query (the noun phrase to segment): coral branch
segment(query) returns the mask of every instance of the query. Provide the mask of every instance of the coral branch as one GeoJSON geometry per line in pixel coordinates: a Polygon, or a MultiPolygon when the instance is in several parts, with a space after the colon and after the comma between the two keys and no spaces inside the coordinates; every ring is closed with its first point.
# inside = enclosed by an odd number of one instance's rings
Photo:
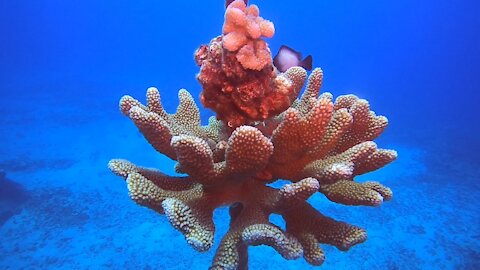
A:
{"type": "Polygon", "coordinates": [[[335,202],[347,205],[360,205],[375,206],[381,204],[385,200],[391,199],[392,194],[391,190],[387,188],[376,182],[367,182],[363,184],[347,180],[341,180],[332,184],[322,185],[321,188],[321,192],[325,194],[327,198],[334,202],[335,202]]]}
{"type": "MultiPolygon", "coordinates": [[[[287,232],[301,239],[303,239],[302,244],[306,244],[307,246],[311,246],[312,237],[321,243],[332,245],[343,251],[347,250],[354,245],[366,241],[366,231],[358,227],[342,222],[340,222],[322,215],[308,204],[304,204],[289,210],[283,215],[287,224],[287,232]]],[[[307,259],[308,260],[319,261],[318,257],[307,259]]],[[[313,250],[315,254],[319,254],[320,252],[314,250],[313,250]]]]}
{"type": "Polygon", "coordinates": [[[259,130],[253,127],[243,126],[238,128],[233,132],[228,141],[228,146],[225,155],[226,166],[229,168],[229,173],[236,175],[240,175],[244,176],[251,172],[255,173],[261,170],[266,166],[273,151],[273,146],[269,139],[262,134],[259,130]]]}
{"type": "Polygon", "coordinates": [[[212,220],[212,212],[204,211],[207,210],[197,207],[192,208],[180,200],[173,198],[167,198],[162,203],[166,215],[173,227],[180,231],[185,237],[188,243],[198,251],[206,251],[213,245],[214,227],[212,220]]]}

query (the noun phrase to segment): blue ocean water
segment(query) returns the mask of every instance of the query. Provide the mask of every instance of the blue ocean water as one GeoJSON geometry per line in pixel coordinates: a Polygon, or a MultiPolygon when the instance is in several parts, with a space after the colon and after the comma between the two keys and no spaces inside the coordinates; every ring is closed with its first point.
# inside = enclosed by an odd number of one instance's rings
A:
{"type": "MultiPolygon", "coordinates": [[[[126,93],[142,100],[148,87],[157,86],[168,111],[173,112],[177,104],[177,90],[186,88],[197,98],[201,90],[195,78],[198,69],[193,60],[193,51],[222,32],[224,1],[117,1],[1,0],[0,5],[0,143],[0,269],[207,269],[216,248],[204,253],[196,253],[164,217],[137,205],[129,199],[124,181],[112,174],[105,165],[112,158],[126,158],[138,164],[159,168],[173,174],[173,162],[155,152],[144,139],[133,124],[118,111],[118,99],[126,93]]],[[[330,91],[335,96],[352,93],[368,100],[376,113],[387,116],[391,124],[377,141],[381,147],[397,149],[399,159],[379,171],[363,176],[362,180],[377,179],[394,190],[394,199],[378,207],[348,207],[331,203],[318,193],[311,198],[312,204],[324,214],[367,228],[369,239],[346,253],[325,245],[326,261],[321,267],[310,266],[304,260],[286,261],[271,248],[263,246],[249,248],[249,269],[480,269],[480,187],[478,169],[480,165],[480,93],[480,5],[475,1],[370,1],[258,1],[262,16],[275,22],[276,34],[268,42],[274,53],[283,43],[313,57],[315,66],[323,68],[325,75],[323,91],[330,91]]],[[[217,209],[214,216],[217,227],[215,247],[228,228],[228,210],[217,209]]],[[[213,112],[202,108],[202,117],[205,121],[213,112]]]]}

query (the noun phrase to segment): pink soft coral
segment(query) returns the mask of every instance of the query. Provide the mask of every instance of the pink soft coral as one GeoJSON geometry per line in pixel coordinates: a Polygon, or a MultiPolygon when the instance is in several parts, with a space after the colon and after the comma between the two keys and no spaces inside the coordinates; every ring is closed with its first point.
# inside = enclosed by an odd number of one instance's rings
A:
{"type": "Polygon", "coordinates": [[[260,37],[266,37],[270,38],[274,35],[275,29],[273,23],[259,16],[259,8],[255,5],[251,5],[247,7],[244,1],[240,0],[234,0],[227,8],[225,15],[225,20],[223,28],[223,47],[230,52],[234,52],[238,51],[237,58],[245,69],[260,70],[272,63],[271,54],[266,43],[260,37]]]}

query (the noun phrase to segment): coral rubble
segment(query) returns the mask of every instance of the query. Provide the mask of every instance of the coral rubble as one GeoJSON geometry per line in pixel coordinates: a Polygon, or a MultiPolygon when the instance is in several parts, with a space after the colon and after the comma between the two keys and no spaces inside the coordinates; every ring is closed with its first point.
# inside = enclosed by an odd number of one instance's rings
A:
{"type": "Polygon", "coordinates": [[[176,171],[186,176],[169,176],[156,169],[141,167],[120,159],[110,160],[109,167],[114,173],[126,179],[130,196],[135,202],[166,215],[172,226],[179,230],[194,249],[204,251],[212,247],[215,228],[212,219],[214,209],[226,205],[230,207],[230,228],[221,241],[210,269],[247,269],[248,246],[269,245],[286,259],[294,259],[302,256],[312,265],[321,265],[325,256],[319,244],[330,244],[343,251],[366,240],[366,231],[359,227],[324,216],[306,201],[313,193],[320,192],[333,202],[349,205],[377,206],[392,197],[391,190],[377,182],[370,181],[361,183],[355,181],[355,176],[381,168],[396,158],[396,151],[377,148],[373,140],[381,134],[387,125],[387,119],[371,111],[368,102],[353,95],[340,96],[334,101],[330,93],[319,93],[324,73],[318,67],[307,77],[307,72],[299,67],[293,67],[281,74],[272,65],[270,51],[260,36],[273,36],[273,24],[259,17],[258,7],[252,5],[247,7],[244,1],[236,0],[228,6],[225,16],[224,35],[213,39],[209,45],[201,46],[195,54],[195,60],[201,68],[197,78],[203,87],[201,98],[203,104],[217,112],[217,118],[211,118],[207,126],[201,126],[199,110],[190,94],[185,89],[179,92],[180,105],[173,115],[163,109],[157,88],[148,88],[146,105],[127,95],[120,100],[120,111],[132,120],[151,145],[159,152],[176,161],[176,171]],[[252,68],[242,62],[242,49],[256,42],[263,42],[270,58],[262,68],[252,68]],[[270,214],[280,214],[286,222],[285,230],[269,222],[270,214]],[[266,185],[280,179],[292,181],[279,189],[266,185]],[[260,29],[260,33],[252,34],[250,28],[260,29]],[[305,92],[297,98],[306,81],[305,92]],[[240,27],[234,31],[230,23],[240,27]],[[239,37],[240,43],[232,42],[239,37]]]}

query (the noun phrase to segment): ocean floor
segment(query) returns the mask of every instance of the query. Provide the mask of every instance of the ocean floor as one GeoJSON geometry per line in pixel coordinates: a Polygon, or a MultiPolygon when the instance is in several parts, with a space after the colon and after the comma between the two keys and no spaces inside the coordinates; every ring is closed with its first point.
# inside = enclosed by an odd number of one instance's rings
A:
{"type": "MultiPolygon", "coordinates": [[[[198,253],[188,246],[180,233],[173,229],[165,217],[137,205],[129,199],[124,181],[107,170],[107,163],[112,158],[126,158],[140,165],[151,166],[173,173],[173,163],[155,152],[143,138],[134,125],[117,110],[118,96],[99,100],[59,100],[28,96],[14,104],[2,102],[0,165],[0,269],[207,269],[214,254],[215,248],[205,253],[198,253]]],[[[480,212],[477,205],[480,200],[480,184],[478,177],[478,164],[460,160],[432,146],[418,145],[413,142],[389,142],[381,147],[397,149],[400,158],[382,170],[363,176],[363,180],[376,179],[393,189],[395,198],[379,207],[348,207],[331,203],[320,194],[313,196],[309,201],[325,215],[367,228],[369,239],[345,253],[329,246],[324,246],[327,258],[322,267],[312,267],[302,259],[287,262],[271,248],[263,246],[249,248],[250,269],[480,269],[480,212]]],[[[217,225],[216,244],[228,227],[228,209],[218,209],[214,217],[217,225]]],[[[281,219],[274,216],[271,221],[281,225],[281,219]]],[[[388,138],[388,131],[383,136],[388,138]]]]}

